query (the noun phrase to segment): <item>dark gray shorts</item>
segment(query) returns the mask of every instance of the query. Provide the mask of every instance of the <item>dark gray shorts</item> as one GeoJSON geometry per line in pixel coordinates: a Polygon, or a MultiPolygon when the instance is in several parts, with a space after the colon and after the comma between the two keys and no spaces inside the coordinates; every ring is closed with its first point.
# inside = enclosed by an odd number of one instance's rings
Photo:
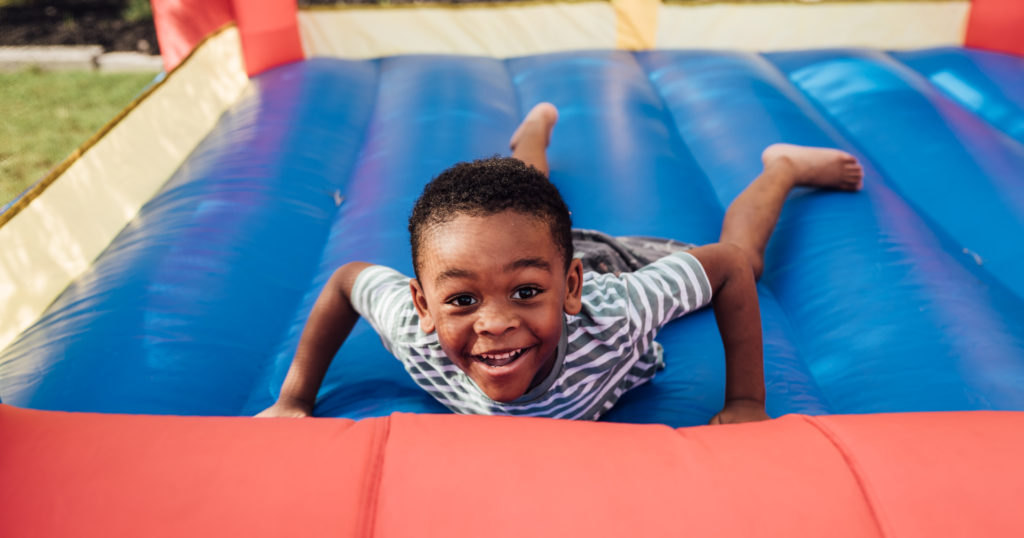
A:
{"type": "Polygon", "coordinates": [[[591,271],[617,274],[635,271],[667,255],[694,248],[696,245],[669,239],[639,236],[626,236],[614,237],[599,231],[579,229],[573,229],[572,234],[575,256],[582,259],[584,271],[591,271]]]}

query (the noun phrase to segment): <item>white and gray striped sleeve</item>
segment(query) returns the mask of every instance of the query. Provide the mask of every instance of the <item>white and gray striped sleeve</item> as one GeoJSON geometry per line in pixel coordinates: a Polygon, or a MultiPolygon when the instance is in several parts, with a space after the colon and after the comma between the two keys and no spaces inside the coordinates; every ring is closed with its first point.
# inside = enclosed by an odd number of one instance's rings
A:
{"type": "Polygon", "coordinates": [[[644,334],[651,334],[668,322],[708,304],[712,297],[710,282],[700,262],[693,256],[685,252],[678,252],[662,258],[632,273],[622,273],[620,277],[626,286],[626,297],[630,310],[638,313],[634,319],[639,324],[633,328],[644,334]]]}
{"type": "Polygon", "coordinates": [[[395,343],[408,342],[413,334],[418,331],[418,316],[416,315],[409,286],[410,278],[389,267],[375,265],[366,268],[358,275],[352,289],[351,298],[352,304],[356,311],[370,323],[390,353],[396,354],[395,343]]]}

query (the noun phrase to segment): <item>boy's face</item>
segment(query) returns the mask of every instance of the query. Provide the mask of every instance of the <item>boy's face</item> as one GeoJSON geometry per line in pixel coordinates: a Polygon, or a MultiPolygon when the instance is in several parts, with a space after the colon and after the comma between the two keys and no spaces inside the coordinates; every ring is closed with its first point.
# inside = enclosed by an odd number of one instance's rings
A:
{"type": "Polygon", "coordinates": [[[421,327],[427,334],[436,330],[442,350],[494,401],[509,402],[521,396],[546,377],[554,365],[565,313],[577,314],[581,307],[582,266],[579,260],[573,260],[567,272],[564,259],[553,241],[548,223],[538,218],[511,210],[487,216],[461,215],[428,231],[420,244],[419,279],[411,282],[414,302],[421,319],[421,327]]]}

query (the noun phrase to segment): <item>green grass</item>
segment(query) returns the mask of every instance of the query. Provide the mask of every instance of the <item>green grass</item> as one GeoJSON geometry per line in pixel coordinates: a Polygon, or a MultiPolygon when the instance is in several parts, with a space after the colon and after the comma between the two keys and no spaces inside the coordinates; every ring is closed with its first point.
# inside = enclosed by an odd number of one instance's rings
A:
{"type": "Polygon", "coordinates": [[[152,13],[150,0],[128,0],[121,14],[124,19],[130,22],[135,22],[143,20],[148,20],[152,19],[152,13]]]}
{"type": "Polygon", "coordinates": [[[0,208],[23,190],[40,179],[120,112],[155,77],[156,73],[103,73],[86,71],[76,72],[42,72],[38,70],[25,70],[16,72],[0,73],[0,208]]]}

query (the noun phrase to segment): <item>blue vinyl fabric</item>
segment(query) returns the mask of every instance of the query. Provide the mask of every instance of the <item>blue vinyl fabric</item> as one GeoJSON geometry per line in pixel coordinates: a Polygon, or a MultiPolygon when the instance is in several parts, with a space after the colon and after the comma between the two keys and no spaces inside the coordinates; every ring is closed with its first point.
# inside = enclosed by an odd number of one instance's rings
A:
{"type": "Polygon", "coordinates": [[[1020,143],[1024,143],[1024,94],[1021,90],[1024,85],[1024,58],[986,51],[960,48],[941,48],[894,53],[893,57],[925,76],[931,83],[961,105],[1020,143]]]}
{"type": "MultiPolygon", "coordinates": [[[[539,101],[553,101],[561,114],[549,152],[553,178],[571,207],[575,225],[616,234],[656,235],[704,244],[716,240],[726,206],[760,170],[760,151],[774,141],[837,147],[856,153],[867,169],[864,190],[858,194],[794,190],[769,247],[759,293],[764,332],[768,412],[773,415],[1024,408],[1024,281],[1018,269],[1024,261],[1024,155],[1018,135],[1023,91],[1019,59],[960,49],[936,49],[895,55],[869,50],[811,51],[766,55],[726,52],[572,52],[504,60],[449,56],[408,56],[366,61],[314,59],[262,73],[185,163],[94,264],[61,295],[43,316],[0,355],[0,400],[13,405],[43,409],[129,413],[251,415],[274,401],[313,302],[335,268],[352,259],[380,263],[411,273],[406,218],[424,183],[453,162],[506,153],[509,137],[524,112],[539,101]]],[[[711,310],[706,309],[671,324],[660,334],[668,367],[651,382],[625,395],[605,419],[681,426],[705,423],[722,405],[724,376],[722,347],[711,310]]],[[[316,415],[357,418],[405,412],[446,412],[413,383],[365,322],[359,323],[334,361],[321,390],[316,415]]]]}

